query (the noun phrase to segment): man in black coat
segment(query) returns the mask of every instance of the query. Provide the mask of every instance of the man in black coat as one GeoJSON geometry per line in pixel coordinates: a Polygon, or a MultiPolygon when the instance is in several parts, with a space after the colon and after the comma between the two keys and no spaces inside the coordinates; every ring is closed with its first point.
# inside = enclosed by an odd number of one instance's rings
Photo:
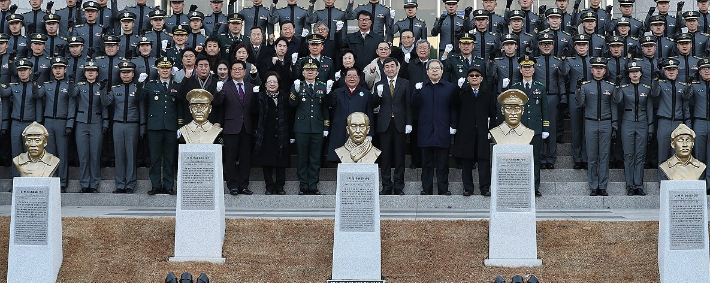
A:
{"type": "Polygon", "coordinates": [[[373,60],[378,57],[377,56],[376,52],[378,44],[384,40],[383,37],[371,30],[372,24],[372,14],[365,10],[358,12],[357,19],[359,31],[352,33],[346,35],[341,45],[343,49],[348,48],[354,51],[356,58],[356,62],[355,66],[360,70],[362,70],[373,60]]]}
{"type": "MultiPolygon", "coordinates": [[[[210,74],[211,67],[210,60],[203,55],[199,55],[196,61],[195,70],[190,77],[184,78],[178,91],[178,99],[183,102],[183,117],[179,117],[182,121],[182,125],[187,125],[193,120],[189,108],[189,104],[186,97],[188,92],[194,89],[204,89],[211,93],[216,93],[217,83],[219,79],[216,74],[210,74]]],[[[222,113],[222,107],[214,106],[208,118],[210,122],[219,126],[224,122],[220,120],[222,113]]]]}
{"type": "Polygon", "coordinates": [[[462,179],[464,187],[463,196],[471,196],[474,191],[472,172],[474,163],[478,162],[479,182],[481,194],[485,196],[490,196],[491,173],[490,160],[489,129],[496,127],[496,93],[486,84],[482,84],[483,78],[480,70],[476,67],[471,67],[468,72],[467,83],[462,85],[458,103],[459,110],[458,127],[454,140],[452,154],[462,166],[462,179]]]}
{"type": "Polygon", "coordinates": [[[374,87],[375,91],[373,98],[373,107],[380,107],[376,123],[376,131],[380,139],[379,147],[382,152],[380,159],[381,173],[383,190],[380,194],[387,195],[394,193],[398,195],[404,195],[404,182],[406,135],[412,131],[412,115],[410,102],[411,90],[409,86],[409,82],[405,79],[397,77],[399,66],[399,62],[395,59],[390,57],[384,60],[384,69],[387,79],[379,81],[374,87]],[[394,187],[391,176],[391,170],[393,162],[395,168],[394,187]]]}

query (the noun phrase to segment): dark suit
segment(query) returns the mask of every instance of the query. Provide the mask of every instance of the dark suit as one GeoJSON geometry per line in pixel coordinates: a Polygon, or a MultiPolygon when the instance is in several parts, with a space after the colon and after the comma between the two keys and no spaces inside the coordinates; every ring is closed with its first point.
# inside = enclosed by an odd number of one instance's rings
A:
{"type": "Polygon", "coordinates": [[[377,83],[374,87],[375,93],[373,96],[373,107],[381,107],[376,119],[376,131],[379,135],[380,141],[379,147],[382,152],[380,159],[381,171],[383,190],[383,194],[391,194],[393,188],[391,174],[392,163],[394,163],[395,170],[394,183],[394,190],[396,194],[401,193],[404,188],[404,183],[406,135],[405,132],[406,125],[412,125],[412,117],[410,100],[411,96],[411,90],[409,86],[409,82],[405,79],[397,78],[394,84],[394,94],[390,93],[389,79],[377,83]],[[377,88],[382,85],[382,95],[380,98],[377,88]]]}
{"type": "MultiPolygon", "coordinates": [[[[354,112],[363,112],[369,117],[370,121],[374,121],[373,117],[372,94],[365,88],[359,86],[351,93],[348,87],[347,86],[333,90],[330,95],[332,111],[332,128],[330,132],[330,142],[328,148],[327,161],[338,162],[339,158],[335,152],[335,149],[343,146],[349,137],[346,130],[347,124],[347,117],[354,112]]],[[[372,131],[367,135],[372,136],[372,131]]]]}
{"type": "Polygon", "coordinates": [[[345,36],[341,45],[341,48],[347,48],[352,49],[356,57],[356,62],[355,66],[362,71],[373,59],[377,58],[376,50],[379,42],[383,41],[383,37],[379,35],[371,30],[364,40],[360,31],[350,33],[345,36]]]}
{"type": "Polygon", "coordinates": [[[489,130],[497,125],[496,120],[497,113],[496,108],[496,103],[497,93],[482,83],[475,96],[471,85],[465,84],[462,89],[457,103],[458,107],[458,126],[452,150],[452,156],[456,158],[462,167],[462,179],[465,191],[472,194],[474,190],[472,175],[473,163],[478,162],[479,181],[480,189],[482,194],[490,190],[491,177],[490,160],[490,147],[488,137],[489,130]]]}
{"type": "Polygon", "coordinates": [[[227,185],[230,191],[242,191],[248,189],[250,171],[251,167],[251,145],[254,133],[253,116],[255,109],[258,110],[256,103],[253,103],[253,84],[246,82],[243,83],[244,98],[240,99],[237,86],[233,80],[228,80],[224,85],[222,90],[216,93],[213,101],[213,105],[222,106],[224,123],[222,124],[225,148],[224,170],[227,181],[227,185]],[[239,160],[239,165],[238,172],[235,164],[239,160]]]}
{"type": "MultiPolygon", "coordinates": [[[[182,124],[187,125],[193,120],[192,115],[189,109],[189,103],[187,100],[186,96],[189,91],[196,89],[201,89],[203,88],[198,80],[198,75],[194,71],[192,76],[188,78],[184,78],[178,91],[178,99],[183,103],[183,116],[178,118],[183,120],[182,124]]],[[[211,123],[223,123],[222,118],[222,107],[214,106],[213,107],[208,119],[211,123]]],[[[216,93],[216,86],[219,79],[217,75],[208,75],[207,81],[205,82],[204,89],[211,93],[216,93]]]]}
{"type": "Polygon", "coordinates": [[[272,45],[267,45],[262,43],[260,46],[258,51],[256,51],[253,45],[249,44],[247,47],[249,55],[247,62],[255,65],[259,73],[260,74],[264,73],[266,69],[266,62],[269,61],[269,63],[274,55],[274,49],[272,45]]]}

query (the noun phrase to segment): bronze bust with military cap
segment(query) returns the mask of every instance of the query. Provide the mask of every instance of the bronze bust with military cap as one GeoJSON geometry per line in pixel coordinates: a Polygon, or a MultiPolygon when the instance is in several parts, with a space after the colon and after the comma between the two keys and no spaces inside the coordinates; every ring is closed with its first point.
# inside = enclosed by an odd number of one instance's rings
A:
{"type": "Polygon", "coordinates": [[[35,121],[24,129],[22,135],[27,151],[13,158],[13,164],[19,172],[21,177],[50,177],[54,175],[60,161],[59,158],[47,152],[45,149],[49,135],[45,127],[35,121]]]}
{"type": "Polygon", "coordinates": [[[671,147],[675,149],[675,154],[667,160],[659,165],[659,168],[668,180],[699,180],[706,168],[706,165],[693,157],[692,152],[694,146],[695,132],[686,125],[681,123],[671,134],[671,147]]]}
{"type": "Polygon", "coordinates": [[[349,137],[343,146],[335,149],[335,152],[342,163],[374,163],[382,152],[373,145],[367,138],[370,128],[370,123],[369,118],[365,113],[359,112],[355,112],[348,115],[346,129],[349,137]]]}
{"type": "Polygon", "coordinates": [[[187,144],[213,144],[214,142],[222,131],[222,128],[211,123],[208,119],[212,109],[211,103],[214,97],[207,91],[203,89],[195,89],[188,92],[186,96],[189,103],[189,107],[193,120],[179,129],[182,136],[187,144]]]}
{"type": "Polygon", "coordinates": [[[491,134],[496,144],[529,144],[536,133],[531,129],[526,127],[521,123],[521,119],[524,112],[524,107],[528,100],[527,96],[524,92],[517,89],[511,89],[503,92],[498,96],[498,101],[501,105],[501,110],[505,118],[505,122],[494,128],[489,131],[491,134]]]}

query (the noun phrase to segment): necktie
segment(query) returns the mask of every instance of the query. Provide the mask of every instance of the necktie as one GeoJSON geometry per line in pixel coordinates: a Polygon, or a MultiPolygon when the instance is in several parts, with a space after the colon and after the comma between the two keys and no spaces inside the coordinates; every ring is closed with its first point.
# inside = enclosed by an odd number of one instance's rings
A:
{"type": "Polygon", "coordinates": [[[474,97],[476,97],[477,99],[478,89],[474,89],[473,91],[474,93],[474,97]]]}
{"type": "Polygon", "coordinates": [[[526,82],[525,85],[526,92],[528,92],[530,89],[530,83],[528,82],[526,82]]]}
{"type": "Polygon", "coordinates": [[[57,79],[55,87],[54,100],[53,110],[52,114],[52,118],[56,118],[57,116],[58,105],[60,88],[61,81],[57,79]]]}
{"type": "Polygon", "coordinates": [[[239,99],[242,101],[240,102],[244,102],[244,91],[242,87],[242,83],[238,83],[238,89],[239,99]]]}
{"type": "Polygon", "coordinates": [[[362,33],[363,42],[366,38],[367,34],[367,33],[362,33]]]}
{"type": "Polygon", "coordinates": [[[312,93],[314,91],[313,84],[309,83],[308,85],[312,93]]]}
{"type": "Polygon", "coordinates": [[[389,80],[389,88],[391,96],[395,95],[394,94],[394,83],[393,85],[394,81],[393,80],[389,80]]]}
{"type": "Polygon", "coordinates": [[[167,82],[163,82],[163,85],[166,90],[168,89],[168,85],[167,82]]]}

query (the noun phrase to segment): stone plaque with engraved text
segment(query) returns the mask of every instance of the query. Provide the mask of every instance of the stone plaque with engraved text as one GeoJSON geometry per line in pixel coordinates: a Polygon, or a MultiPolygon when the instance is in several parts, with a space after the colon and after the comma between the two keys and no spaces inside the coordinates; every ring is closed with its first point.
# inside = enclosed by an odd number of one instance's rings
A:
{"type": "Polygon", "coordinates": [[[183,168],[182,173],[182,180],[181,209],[186,210],[215,210],[215,188],[214,190],[215,182],[215,157],[213,152],[183,152],[181,158],[183,168]]]}

